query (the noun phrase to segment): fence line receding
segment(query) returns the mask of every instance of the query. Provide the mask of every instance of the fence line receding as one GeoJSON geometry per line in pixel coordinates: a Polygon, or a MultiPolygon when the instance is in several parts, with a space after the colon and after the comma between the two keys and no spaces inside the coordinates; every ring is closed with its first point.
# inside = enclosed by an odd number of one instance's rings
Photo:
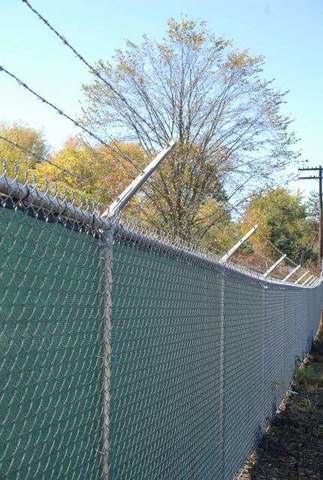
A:
{"type": "Polygon", "coordinates": [[[296,360],[308,351],[319,324],[322,301],[322,286],[306,287],[266,279],[231,266],[201,253],[170,244],[116,223],[109,240],[110,223],[101,218],[59,202],[29,187],[33,195],[26,196],[22,186],[1,176],[0,246],[0,477],[8,479],[165,480],[173,479],[212,480],[231,480],[238,471],[250,449],[255,446],[289,386],[296,360]],[[108,310],[111,322],[106,324],[108,310]]]}

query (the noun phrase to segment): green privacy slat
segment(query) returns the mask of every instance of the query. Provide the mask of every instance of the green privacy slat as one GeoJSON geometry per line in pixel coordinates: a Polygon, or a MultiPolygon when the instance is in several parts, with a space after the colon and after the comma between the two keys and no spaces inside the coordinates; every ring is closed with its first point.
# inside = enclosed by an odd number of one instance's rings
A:
{"type": "Polygon", "coordinates": [[[220,401],[220,330],[219,273],[211,269],[195,266],[183,259],[146,251],[138,245],[128,246],[121,243],[114,245],[113,260],[112,357],[111,450],[110,455],[112,480],[121,479],[217,478],[221,461],[221,451],[217,445],[221,440],[219,411],[220,401]]]}
{"type": "Polygon", "coordinates": [[[102,284],[98,241],[84,234],[72,231],[59,224],[48,224],[44,221],[33,218],[20,211],[0,208],[0,454],[0,478],[13,479],[101,479],[100,464],[101,422],[101,337],[103,317],[101,304],[102,284]]]}
{"type": "Polygon", "coordinates": [[[296,355],[302,357],[308,350],[318,325],[322,303],[322,287],[307,289],[264,280],[223,265],[202,255],[117,227],[113,247],[112,280],[111,382],[109,396],[103,396],[103,333],[107,295],[105,260],[108,247],[99,238],[87,235],[77,223],[65,225],[51,216],[48,223],[35,212],[0,207],[0,479],[93,480],[232,480],[250,450],[256,444],[287,389],[293,373],[296,355]],[[109,398],[109,478],[102,477],[103,433],[103,398],[109,398]]]}

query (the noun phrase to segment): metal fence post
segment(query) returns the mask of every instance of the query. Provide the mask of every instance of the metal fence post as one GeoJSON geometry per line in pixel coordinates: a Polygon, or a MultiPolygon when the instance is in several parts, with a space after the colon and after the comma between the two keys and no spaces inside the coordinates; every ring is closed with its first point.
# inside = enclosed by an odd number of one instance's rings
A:
{"type": "Polygon", "coordinates": [[[308,286],[309,283],[315,278],[314,275],[310,275],[310,277],[309,277],[300,285],[304,286],[308,286]]]}
{"type": "Polygon", "coordinates": [[[306,271],[295,281],[295,284],[299,284],[306,276],[306,275],[310,272],[306,271]]]}
{"type": "Polygon", "coordinates": [[[110,394],[111,372],[111,332],[112,322],[111,318],[112,314],[112,272],[113,250],[113,239],[115,227],[115,223],[111,222],[109,227],[103,232],[103,246],[104,256],[103,254],[104,270],[104,317],[103,340],[103,449],[102,456],[103,480],[108,480],[109,476],[109,461],[110,431],[110,394]]]}
{"type": "Polygon", "coordinates": [[[103,212],[102,217],[112,218],[120,213],[127,204],[135,194],[146,181],[156,170],[163,161],[172,151],[175,147],[176,144],[174,140],[171,140],[168,146],[161,151],[146,167],[111,204],[107,209],[103,212]]]}
{"type": "Polygon", "coordinates": [[[307,285],[307,286],[311,286],[312,287],[318,282],[318,278],[317,277],[313,277],[315,278],[311,279],[307,285]]]}
{"type": "Polygon", "coordinates": [[[221,429],[222,467],[222,478],[225,478],[225,422],[224,399],[224,359],[225,333],[224,329],[225,313],[225,268],[226,267],[222,266],[221,276],[220,295],[220,409],[221,429]]]}
{"type": "Polygon", "coordinates": [[[106,219],[107,223],[102,236],[104,255],[104,281],[105,288],[103,340],[103,445],[102,458],[103,480],[109,480],[109,458],[110,436],[110,400],[111,396],[110,392],[111,374],[111,344],[112,314],[112,284],[113,240],[115,231],[119,217],[123,209],[149,177],[155,172],[158,167],[174,148],[176,144],[172,139],[167,147],[157,154],[151,162],[146,167],[111,204],[101,216],[106,219]]]}

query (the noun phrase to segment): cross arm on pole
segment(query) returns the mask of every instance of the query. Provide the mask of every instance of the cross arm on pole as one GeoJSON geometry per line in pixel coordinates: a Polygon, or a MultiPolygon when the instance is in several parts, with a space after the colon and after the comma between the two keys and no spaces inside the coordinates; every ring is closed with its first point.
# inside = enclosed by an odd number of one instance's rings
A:
{"type": "Polygon", "coordinates": [[[298,171],[316,171],[320,170],[320,169],[319,165],[318,167],[302,167],[298,168],[298,171]]]}
{"type": "Polygon", "coordinates": [[[307,177],[303,176],[305,177],[299,177],[297,178],[301,180],[312,179],[319,179],[319,177],[315,176],[305,176],[307,177]]]}

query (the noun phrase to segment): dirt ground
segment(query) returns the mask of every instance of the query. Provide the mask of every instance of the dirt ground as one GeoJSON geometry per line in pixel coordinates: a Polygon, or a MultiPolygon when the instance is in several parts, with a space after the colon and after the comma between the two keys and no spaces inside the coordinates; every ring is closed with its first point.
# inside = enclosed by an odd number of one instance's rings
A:
{"type": "Polygon", "coordinates": [[[257,450],[251,455],[243,472],[238,480],[323,480],[323,334],[315,341],[307,362],[297,370],[291,392],[286,401],[286,407],[274,418],[268,431],[257,450]]]}

